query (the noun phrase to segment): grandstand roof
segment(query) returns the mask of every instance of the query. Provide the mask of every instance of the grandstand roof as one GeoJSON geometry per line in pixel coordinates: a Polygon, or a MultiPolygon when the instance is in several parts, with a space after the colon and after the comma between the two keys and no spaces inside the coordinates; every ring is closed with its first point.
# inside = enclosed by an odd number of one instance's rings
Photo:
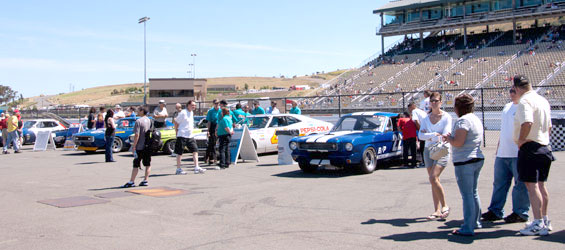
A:
{"type": "Polygon", "coordinates": [[[387,11],[402,10],[408,8],[416,8],[429,6],[436,5],[442,2],[447,2],[444,0],[394,0],[373,11],[374,14],[387,11]]]}

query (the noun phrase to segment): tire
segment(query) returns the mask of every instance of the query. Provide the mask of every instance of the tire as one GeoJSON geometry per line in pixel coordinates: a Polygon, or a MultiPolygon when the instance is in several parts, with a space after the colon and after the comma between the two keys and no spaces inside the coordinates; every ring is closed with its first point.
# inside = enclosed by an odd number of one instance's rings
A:
{"type": "Polygon", "coordinates": [[[318,167],[316,165],[312,165],[307,162],[303,161],[300,161],[299,164],[300,169],[305,173],[312,173],[316,172],[316,171],[318,167]]]}
{"type": "Polygon", "coordinates": [[[117,137],[114,140],[114,144],[112,146],[112,152],[115,153],[121,152],[123,149],[123,142],[121,138],[117,137]]]}
{"type": "Polygon", "coordinates": [[[377,158],[375,150],[373,147],[369,147],[364,150],[361,163],[359,166],[359,172],[363,174],[367,174],[371,173],[377,169],[377,158]]]}
{"type": "Polygon", "coordinates": [[[173,139],[166,142],[163,147],[163,153],[169,155],[173,153],[174,151],[175,146],[176,142],[176,139],[173,139]]]}

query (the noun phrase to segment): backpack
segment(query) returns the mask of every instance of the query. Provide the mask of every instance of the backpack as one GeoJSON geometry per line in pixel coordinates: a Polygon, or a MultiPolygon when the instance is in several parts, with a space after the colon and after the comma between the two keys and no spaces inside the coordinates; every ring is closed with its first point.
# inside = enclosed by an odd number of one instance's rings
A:
{"type": "Polygon", "coordinates": [[[160,131],[155,129],[153,120],[151,120],[151,126],[149,130],[145,133],[145,149],[151,152],[158,152],[161,147],[161,135],[160,131]]]}
{"type": "Polygon", "coordinates": [[[23,125],[23,124],[22,120],[18,120],[18,129],[22,129],[23,125]]]}

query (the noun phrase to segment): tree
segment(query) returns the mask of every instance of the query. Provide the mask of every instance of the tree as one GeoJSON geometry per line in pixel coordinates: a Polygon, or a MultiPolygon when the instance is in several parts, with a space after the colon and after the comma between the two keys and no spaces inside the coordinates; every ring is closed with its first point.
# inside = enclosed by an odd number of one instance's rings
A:
{"type": "Polygon", "coordinates": [[[249,89],[249,85],[246,83],[245,82],[244,89],[247,91],[249,89]]]}
{"type": "Polygon", "coordinates": [[[14,99],[17,95],[17,91],[12,90],[9,86],[6,86],[0,85],[0,104],[4,104],[9,103],[9,102],[14,100],[14,99]]]}

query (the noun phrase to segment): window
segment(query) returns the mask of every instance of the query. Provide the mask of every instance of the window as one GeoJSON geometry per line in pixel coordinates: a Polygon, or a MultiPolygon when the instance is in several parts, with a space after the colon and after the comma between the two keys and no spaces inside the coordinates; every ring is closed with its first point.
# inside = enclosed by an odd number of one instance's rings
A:
{"type": "Polygon", "coordinates": [[[33,127],[34,124],[35,126],[36,122],[37,121],[26,121],[24,124],[24,128],[29,128],[33,127]]]}
{"type": "Polygon", "coordinates": [[[269,127],[281,127],[288,126],[288,124],[284,116],[278,116],[280,117],[274,116],[272,119],[271,123],[270,123],[269,127]]]}
{"type": "Polygon", "coordinates": [[[194,90],[150,90],[150,96],[153,97],[194,97],[194,90]]]}
{"type": "Polygon", "coordinates": [[[299,119],[292,117],[288,116],[290,117],[286,117],[287,121],[287,124],[290,125],[301,122],[299,119]]]}
{"type": "Polygon", "coordinates": [[[381,131],[386,125],[388,118],[383,116],[348,116],[341,119],[334,128],[333,131],[343,131],[354,130],[375,131],[381,131]]]}

